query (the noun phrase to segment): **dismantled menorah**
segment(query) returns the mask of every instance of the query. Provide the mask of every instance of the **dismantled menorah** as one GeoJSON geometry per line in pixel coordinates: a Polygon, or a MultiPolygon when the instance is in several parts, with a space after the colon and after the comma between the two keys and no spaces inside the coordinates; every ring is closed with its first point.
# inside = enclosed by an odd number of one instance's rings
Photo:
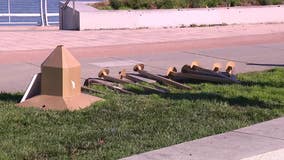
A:
{"type": "Polygon", "coordinates": [[[41,73],[35,75],[32,80],[24,96],[18,106],[23,107],[33,107],[50,110],[76,110],[84,108],[89,106],[95,102],[103,99],[82,93],[81,92],[81,68],[80,64],[70,53],[70,52],[61,45],[58,45],[53,51],[41,65],[41,73]]]}
{"type": "Polygon", "coordinates": [[[120,71],[118,77],[110,76],[110,71],[107,67],[98,72],[98,78],[88,78],[83,85],[88,86],[91,84],[103,85],[111,89],[123,93],[132,94],[134,93],[128,90],[123,87],[124,84],[132,84],[140,87],[145,90],[160,93],[166,93],[170,91],[163,87],[159,86],[152,82],[152,81],[160,83],[162,85],[171,86],[178,89],[189,90],[193,89],[188,85],[181,82],[190,82],[194,81],[207,82],[211,82],[224,84],[239,83],[236,77],[233,73],[235,67],[235,63],[231,61],[227,63],[225,71],[221,71],[221,64],[217,63],[213,64],[212,69],[207,69],[200,66],[198,62],[194,61],[191,65],[184,65],[181,70],[181,72],[177,71],[176,67],[169,67],[166,75],[160,75],[154,74],[149,71],[144,70],[145,67],[144,64],[137,64],[133,67],[133,71],[137,72],[139,74],[128,72],[124,69],[120,71]],[[152,88],[147,85],[143,85],[143,83],[151,83],[152,88]]]}
{"type": "Polygon", "coordinates": [[[117,77],[110,75],[110,70],[106,68],[99,71],[98,78],[90,78],[86,79],[83,86],[81,86],[81,64],[72,56],[70,52],[61,45],[58,45],[42,64],[41,67],[41,73],[36,74],[32,79],[21,101],[17,106],[24,107],[34,107],[49,110],[76,110],[88,107],[95,102],[103,100],[103,99],[87,94],[81,93],[81,90],[96,93],[103,93],[88,87],[92,84],[102,85],[116,91],[127,94],[135,94],[135,93],[124,88],[124,85],[128,84],[143,88],[143,90],[159,94],[165,94],[171,91],[162,85],[171,86],[177,89],[188,90],[192,90],[192,87],[182,82],[190,82],[195,81],[221,83],[239,83],[236,77],[233,73],[236,64],[232,62],[228,62],[226,66],[225,71],[221,71],[221,65],[218,63],[213,64],[212,69],[207,69],[200,66],[198,62],[194,61],[189,65],[184,65],[179,73],[175,67],[169,67],[167,71],[166,75],[162,75],[154,74],[144,69],[145,68],[144,64],[136,64],[133,68],[134,73],[128,72],[124,69],[120,71],[117,77]],[[156,84],[157,81],[160,85],[156,84]]]}

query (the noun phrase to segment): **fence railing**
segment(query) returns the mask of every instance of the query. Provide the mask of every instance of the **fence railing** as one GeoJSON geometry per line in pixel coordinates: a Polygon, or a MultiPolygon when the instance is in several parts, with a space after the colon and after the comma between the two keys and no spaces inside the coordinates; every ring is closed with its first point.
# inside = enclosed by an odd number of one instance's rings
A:
{"type": "MultiPolygon", "coordinates": [[[[48,0],[0,0],[0,25],[15,25],[19,24],[36,25],[40,25],[45,26],[43,25],[58,24],[58,19],[59,13],[57,12],[49,13],[48,10],[48,4],[49,4],[48,0]]],[[[53,1],[54,4],[58,5],[58,3],[56,4],[54,0],[53,1]]],[[[58,11],[58,6],[56,10],[58,11]]],[[[53,7],[56,8],[56,6],[53,7]]]]}

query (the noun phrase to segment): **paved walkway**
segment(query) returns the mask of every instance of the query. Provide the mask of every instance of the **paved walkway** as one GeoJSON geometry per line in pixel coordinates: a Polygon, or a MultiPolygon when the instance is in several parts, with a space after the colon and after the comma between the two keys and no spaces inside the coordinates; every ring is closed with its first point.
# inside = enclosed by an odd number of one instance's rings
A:
{"type": "Polygon", "coordinates": [[[152,151],[138,155],[137,155],[122,159],[125,160],[283,160],[284,158],[284,118],[281,118],[269,121],[244,128],[238,129],[233,131],[196,140],[152,151]]]}
{"type": "Polygon", "coordinates": [[[101,30],[79,31],[60,31],[54,27],[43,28],[29,27],[0,27],[0,56],[2,51],[34,50],[45,49],[53,49],[57,44],[62,44],[69,48],[82,47],[108,46],[119,45],[123,45],[159,42],[179,41],[227,37],[242,36],[268,34],[284,32],[284,24],[258,24],[256,25],[241,25],[223,26],[207,27],[185,28],[154,29],[124,30],[101,30]]]}

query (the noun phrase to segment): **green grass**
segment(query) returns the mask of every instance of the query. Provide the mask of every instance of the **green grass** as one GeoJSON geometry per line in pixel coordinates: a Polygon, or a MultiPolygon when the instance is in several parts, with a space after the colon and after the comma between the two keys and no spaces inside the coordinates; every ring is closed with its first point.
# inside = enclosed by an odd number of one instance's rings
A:
{"type": "Polygon", "coordinates": [[[242,74],[237,77],[244,83],[231,85],[221,85],[204,83],[191,85],[194,87],[194,91],[181,91],[172,89],[173,93],[162,95],[153,94],[139,95],[123,95],[117,94],[107,89],[99,88],[108,94],[102,97],[107,100],[98,103],[87,109],[73,112],[65,111],[66,112],[46,111],[30,108],[19,108],[14,105],[21,98],[21,94],[0,94],[0,159],[115,159],[191,140],[228,131],[278,117],[284,116],[284,69],[273,69],[265,72],[242,74]]]}

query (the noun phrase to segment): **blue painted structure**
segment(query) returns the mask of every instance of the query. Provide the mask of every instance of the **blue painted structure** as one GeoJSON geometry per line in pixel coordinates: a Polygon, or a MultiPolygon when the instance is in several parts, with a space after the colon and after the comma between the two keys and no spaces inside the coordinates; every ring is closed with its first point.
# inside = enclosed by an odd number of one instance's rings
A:
{"type": "MultiPolygon", "coordinates": [[[[0,0],[0,25],[20,25],[14,23],[21,23],[21,25],[41,25],[42,21],[40,16],[41,10],[41,0],[0,0]],[[35,14],[35,16],[28,16],[22,15],[25,14],[35,14]],[[22,14],[21,16],[15,16],[15,14],[22,14]],[[9,24],[5,22],[10,22],[8,21],[12,22],[13,23],[9,24]],[[8,17],[8,13],[12,14],[8,17]],[[10,7],[10,13],[9,10],[9,5],[10,7]]],[[[66,1],[64,0],[47,0],[47,7],[48,23],[58,25],[59,16],[57,15],[59,11],[59,1],[66,1]]],[[[76,0],[79,1],[101,1],[99,0],[76,0]]],[[[44,0],[42,0],[43,4],[43,11],[44,9],[44,0]]]]}

